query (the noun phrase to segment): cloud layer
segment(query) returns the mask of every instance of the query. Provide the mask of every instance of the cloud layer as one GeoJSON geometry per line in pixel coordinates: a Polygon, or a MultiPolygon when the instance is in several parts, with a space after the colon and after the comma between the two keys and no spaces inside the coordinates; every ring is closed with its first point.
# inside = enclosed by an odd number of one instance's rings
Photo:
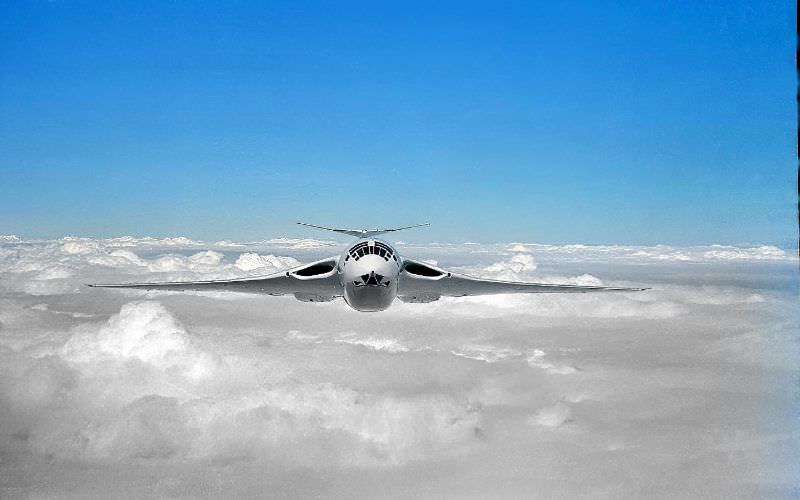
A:
{"type": "Polygon", "coordinates": [[[224,278],[266,274],[339,252],[341,247],[326,241],[277,239],[252,243],[218,242],[210,244],[179,238],[64,239],[32,242],[9,236],[0,238],[0,487],[4,498],[113,496],[118,498],[270,496],[421,497],[789,497],[798,485],[792,465],[798,462],[797,401],[792,388],[799,369],[796,263],[785,252],[769,247],[608,247],[528,245],[399,245],[402,254],[436,260],[439,266],[486,277],[572,283],[649,285],[655,289],[641,294],[523,295],[445,299],[427,304],[397,303],[381,314],[356,313],[340,302],[305,304],[288,297],[100,290],[83,287],[85,282],[224,278]]]}

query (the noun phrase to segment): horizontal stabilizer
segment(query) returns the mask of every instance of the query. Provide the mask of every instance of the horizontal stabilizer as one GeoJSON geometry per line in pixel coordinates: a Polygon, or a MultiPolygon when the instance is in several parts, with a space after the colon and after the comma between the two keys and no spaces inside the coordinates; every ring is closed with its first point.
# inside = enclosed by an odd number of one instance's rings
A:
{"type": "Polygon", "coordinates": [[[398,231],[406,229],[421,227],[426,226],[430,226],[430,224],[426,223],[402,227],[380,229],[376,228],[370,229],[356,229],[334,228],[298,222],[297,224],[309,227],[337,232],[360,238],[367,238],[386,233],[398,231]]]}

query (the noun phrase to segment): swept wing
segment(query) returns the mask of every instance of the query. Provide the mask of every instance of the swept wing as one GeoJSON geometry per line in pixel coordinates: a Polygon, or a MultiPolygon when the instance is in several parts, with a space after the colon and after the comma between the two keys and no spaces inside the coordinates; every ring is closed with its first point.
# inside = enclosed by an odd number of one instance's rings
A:
{"type": "Polygon", "coordinates": [[[576,293],[599,292],[630,292],[646,290],[646,288],[637,288],[575,285],[508,281],[478,278],[463,274],[450,272],[432,265],[410,259],[404,259],[403,269],[399,283],[398,296],[401,300],[409,302],[428,302],[436,300],[443,296],[455,297],[498,294],[519,293],[576,293]]]}
{"type": "Polygon", "coordinates": [[[128,283],[112,284],[90,284],[89,287],[141,289],[146,290],[186,291],[229,291],[275,295],[293,295],[298,299],[304,301],[328,301],[342,295],[342,288],[336,272],[338,257],[332,257],[265,276],[220,280],[176,282],[128,283]]]}

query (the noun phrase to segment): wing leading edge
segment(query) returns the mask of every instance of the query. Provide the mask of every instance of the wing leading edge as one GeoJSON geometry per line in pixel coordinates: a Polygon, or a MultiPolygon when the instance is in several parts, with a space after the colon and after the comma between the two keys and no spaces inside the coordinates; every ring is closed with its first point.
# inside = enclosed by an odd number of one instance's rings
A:
{"type": "Polygon", "coordinates": [[[89,284],[90,287],[175,291],[228,291],[274,295],[293,295],[300,300],[309,301],[326,301],[342,296],[342,288],[336,272],[337,257],[332,257],[298,267],[264,276],[242,278],[226,280],[216,280],[177,282],[128,283],[110,284],[89,284]]]}
{"type": "Polygon", "coordinates": [[[468,275],[453,273],[421,262],[405,259],[398,292],[398,296],[403,300],[411,302],[426,302],[436,300],[442,296],[460,297],[467,296],[518,293],[576,293],[599,292],[631,292],[647,290],[647,288],[592,286],[508,281],[476,278],[468,275]]]}

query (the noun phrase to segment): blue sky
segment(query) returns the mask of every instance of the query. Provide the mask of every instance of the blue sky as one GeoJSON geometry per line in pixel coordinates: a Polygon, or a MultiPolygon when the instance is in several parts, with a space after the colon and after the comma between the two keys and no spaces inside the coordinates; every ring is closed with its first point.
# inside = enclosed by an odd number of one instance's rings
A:
{"type": "Polygon", "coordinates": [[[795,137],[794,4],[790,2],[584,2],[561,6],[559,2],[141,2],[11,1],[0,4],[0,233],[42,237],[60,236],[183,235],[195,238],[253,240],[279,235],[320,235],[294,226],[296,220],[347,226],[377,226],[431,221],[434,227],[407,236],[414,241],[534,241],[548,243],[708,244],[713,243],[795,245],[795,137]]]}

